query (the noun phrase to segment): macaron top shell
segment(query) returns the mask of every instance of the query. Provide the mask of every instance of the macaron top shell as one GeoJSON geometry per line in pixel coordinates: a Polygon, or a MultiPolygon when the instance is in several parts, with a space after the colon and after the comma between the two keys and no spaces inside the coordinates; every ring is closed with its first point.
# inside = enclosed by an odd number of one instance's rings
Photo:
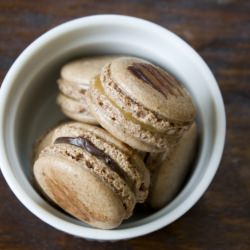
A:
{"type": "Polygon", "coordinates": [[[187,92],[174,77],[162,69],[154,65],[147,61],[138,58],[128,57],[121,57],[114,60],[103,68],[101,75],[101,79],[114,82],[122,92],[137,103],[142,105],[146,108],[172,121],[181,122],[189,122],[193,120],[195,115],[195,108],[191,98],[187,92]]]}
{"type": "Polygon", "coordinates": [[[91,57],[86,57],[72,61],[64,65],[61,70],[61,77],[65,80],[71,82],[80,84],[84,85],[88,85],[93,77],[98,74],[103,66],[117,57],[118,56],[95,56],[91,57]]]}

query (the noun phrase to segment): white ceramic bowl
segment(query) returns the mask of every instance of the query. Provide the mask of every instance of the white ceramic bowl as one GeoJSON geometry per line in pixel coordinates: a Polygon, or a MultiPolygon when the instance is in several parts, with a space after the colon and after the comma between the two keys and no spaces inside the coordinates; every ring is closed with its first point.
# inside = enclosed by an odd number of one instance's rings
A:
{"type": "Polygon", "coordinates": [[[90,239],[103,240],[114,240],[131,238],[149,233],[164,227],[177,219],[190,209],[204,193],[214,176],[219,164],[223,151],[225,135],[225,113],[222,98],[216,80],[206,64],[196,52],[180,38],[171,32],[153,23],[133,17],[114,15],[96,15],[77,19],[58,26],[41,36],[25,49],[12,66],[5,78],[0,91],[0,162],[2,172],[9,186],[21,202],[34,214],[45,222],[58,229],[70,234],[90,239]],[[31,184],[31,165],[32,145],[40,133],[58,121],[62,116],[55,103],[57,88],[55,81],[59,74],[60,67],[68,60],[87,54],[111,54],[109,53],[128,54],[146,58],[158,64],[172,72],[189,90],[194,98],[199,111],[198,120],[201,131],[200,147],[193,173],[183,189],[175,199],[167,206],[153,214],[136,216],[122,224],[118,229],[106,230],[95,229],[57,210],[40,197],[31,184]]]}

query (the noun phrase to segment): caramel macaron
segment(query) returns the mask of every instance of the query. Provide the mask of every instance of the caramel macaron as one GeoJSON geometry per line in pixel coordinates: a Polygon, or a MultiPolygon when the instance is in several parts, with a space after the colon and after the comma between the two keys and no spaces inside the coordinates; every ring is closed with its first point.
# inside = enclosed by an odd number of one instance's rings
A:
{"type": "Polygon", "coordinates": [[[57,81],[60,92],[57,99],[57,103],[61,108],[62,112],[68,117],[74,120],[88,123],[93,124],[97,124],[96,119],[89,113],[87,105],[85,99],[85,93],[89,86],[90,82],[92,78],[100,73],[102,67],[107,63],[112,61],[116,56],[93,56],[91,57],[84,57],[80,59],[74,60],[69,62],[63,66],[60,73],[60,77],[57,81]]]}
{"type": "Polygon", "coordinates": [[[168,150],[175,143],[176,143],[183,133],[193,122],[195,115],[195,107],[190,96],[185,88],[170,74],[161,68],[147,61],[138,58],[130,57],[120,57],[105,65],[102,70],[100,75],[92,81],[89,89],[86,93],[86,100],[90,110],[93,115],[100,124],[112,134],[119,139],[132,147],[142,151],[153,152],[159,152],[168,150]]]}
{"type": "Polygon", "coordinates": [[[36,147],[36,157],[33,169],[35,179],[45,195],[67,212],[77,218],[95,227],[106,229],[114,228],[120,225],[124,219],[128,218],[132,215],[135,204],[144,202],[147,198],[150,180],[149,172],[141,159],[134,150],[119,141],[102,128],[77,122],[71,122],[59,126],[47,133],[42,140],[39,141],[36,147]]]}

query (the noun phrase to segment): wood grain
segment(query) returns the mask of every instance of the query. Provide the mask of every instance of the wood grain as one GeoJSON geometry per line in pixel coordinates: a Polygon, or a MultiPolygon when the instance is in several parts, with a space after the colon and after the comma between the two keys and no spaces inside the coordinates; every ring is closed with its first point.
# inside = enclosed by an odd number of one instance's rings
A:
{"type": "Polygon", "coordinates": [[[198,0],[162,1],[140,0],[117,1],[113,0],[101,1],[66,0],[62,1],[21,1],[0,1],[0,83],[10,66],[23,49],[36,38],[49,29],[70,19],[91,14],[110,13],[133,15],[153,21],[177,33],[186,40],[201,54],[213,71],[219,83],[226,107],[227,117],[227,137],[224,155],[218,173],[208,190],[198,203],[183,217],[169,226],[149,235],[131,240],[112,243],[105,243],[91,242],[64,234],[50,227],[36,218],[18,201],[5,183],[4,178],[0,175],[0,250],[22,250],[37,249],[41,250],[78,249],[118,249],[122,250],[135,249],[179,249],[183,250],[214,249],[237,249],[241,250],[250,249],[250,148],[249,144],[250,132],[250,1],[210,0],[202,1],[198,0]]]}

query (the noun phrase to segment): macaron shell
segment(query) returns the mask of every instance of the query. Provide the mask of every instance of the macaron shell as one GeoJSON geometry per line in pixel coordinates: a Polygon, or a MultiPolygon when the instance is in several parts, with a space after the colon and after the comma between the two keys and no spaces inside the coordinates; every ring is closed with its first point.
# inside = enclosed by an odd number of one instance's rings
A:
{"type": "Polygon", "coordinates": [[[69,112],[69,111],[65,109],[61,111],[65,114],[64,115],[72,119],[73,120],[86,123],[91,124],[96,124],[97,126],[97,120],[94,118],[88,113],[77,113],[69,112]]]}
{"type": "Polygon", "coordinates": [[[67,110],[75,113],[79,113],[88,112],[87,109],[88,106],[87,105],[85,101],[80,102],[70,98],[69,97],[59,93],[57,97],[57,101],[58,105],[62,107],[63,109],[67,109],[67,110]]]}
{"type": "Polygon", "coordinates": [[[53,144],[54,140],[54,132],[55,128],[54,128],[47,131],[36,141],[34,149],[33,157],[33,161],[37,160],[41,151],[46,147],[52,144],[53,144]]]}
{"type": "Polygon", "coordinates": [[[141,178],[141,182],[142,184],[138,191],[137,189],[136,195],[138,203],[143,203],[147,199],[149,190],[150,182],[150,173],[148,169],[146,168],[144,163],[141,158],[138,154],[134,154],[132,157],[132,160],[135,166],[137,166],[137,170],[140,174],[141,178]]]}
{"type": "Polygon", "coordinates": [[[34,167],[34,172],[36,179],[41,187],[50,198],[62,208],[69,213],[81,220],[91,225],[99,228],[108,229],[113,228],[118,226],[126,216],[126,212],[118,196],[103,182],[97,177],[82,167],[78,164],[75,164],[68,160],[54,156],[46,156],[38,159],[34,167]]]}
{"type": "Polygon", "coordinates": [[[114,59],[118,57],[116,56],[95,56],[91,57],[84,57],[70,62],[64,65],[61,70],[61,77],[66,80],[72,82],[79,84],[89,84],[91,79],[100,72],[101,68],[107,63],[111,62],[114,59]]]}
{"type": "MultiPolygon", "coordinates": [[[[145,60],[131,57],[121,57],[114,60],[109,65],[104,66],[109,68],[109,74],[104,76],[109,80],[114,81],[124,93],[137,102],[149,109],[159,114],[172,121],[185,122],[192,121],[195,115],[195,109],[191,97],[187,92],[170,74],[145,60]],[[159,82],[158,78],[155,74],[161,75],[160,81],[165,82],[169,90],[167,96],[164,95],[145,81],[145,77],[150,78],[154,82],[159,82]],[[129,69],[135,65],[138,66],[144,77],[140,78],[129,69]],[[149,65],[150,69],[141,67],[140,65],[149,65]],[[156,73],[152,74],[151,69],[156,73]]],[[[103,69],[102,74],[108,71],[103,69]]]]}
{"type": "Polygon", "coordinates": [[[59,94],[57,98],[57,103],[60,107],[63,113],[68,117],[72,119],[77,121],[84,122],[91,124],[98,124],[97,120],[92,115],[88,110],[88,107],[86,103],[82,101],[81,102],[79,101],[74,100],[62,94],[59,94]]]}
{"type": "Polygon", "coordinates": [[[57,81],[58,87],[61,93],[66,96],[70,97],[70,98],[78,101],[82,101],[83,99],[83,103],[85,100],[85,91],[88,89],[89,85],[90,84],[81,84],[73,82],[68,81],[61,78],[60,77],[57,81]]]}
{"type": "Polygon", "coordinates": [[[169,151],[166,151],[162,152],[151,152],[146,154],[148,155],[144,156],[144,162],[147,167],[151,173],[154,173],[162,162],[164,161],[169,153],[169,151]]]}
{"type": "Polygon", "coordinates": [[[148,202],[151,207],[158,209],[162,207],[172,200],[177,193],[180,189],[182,185],[187,173],[191,167],[190,164],[194,157],[196,151],[197,137],[197,127],[194,122],[188,131],[186,131],[178,143],[168,154],[162,153],[166,157],[162,157],[162,162],[158,163],[159,165],[155,166],[152,175],[151,184],[149,193],[148,202]]]}

